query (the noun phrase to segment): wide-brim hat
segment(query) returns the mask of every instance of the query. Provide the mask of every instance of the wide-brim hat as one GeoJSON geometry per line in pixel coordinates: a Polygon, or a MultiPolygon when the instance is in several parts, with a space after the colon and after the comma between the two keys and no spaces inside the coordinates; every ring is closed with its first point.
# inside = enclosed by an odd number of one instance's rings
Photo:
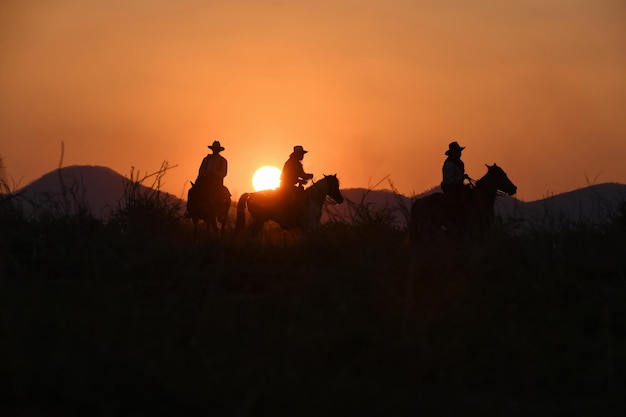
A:
{"type": "Polygon", "coordinates": [[[303,147],[299,145],[295,146],[294,145],[293,152],[295,154],[304,154],[308,153],[308,151],[303,149],[303,147]]]}
{"type": "Polygon", "coordinates": [[[218,141],[214,141],[213,144],[208,146],[208,148],[212,149],[214,151],[221,151],[225,150],[225,148],[221,146],[220,142],[218,141]]]}
{"type": "Polygon", "coordinates": [[[463,149],[464,151],[465,147],[461,147],[456,141],[454,141],[449,144],[449,148],[445,153],[446,155],[450,155],[452,153],[460,153],[463,149]]]}

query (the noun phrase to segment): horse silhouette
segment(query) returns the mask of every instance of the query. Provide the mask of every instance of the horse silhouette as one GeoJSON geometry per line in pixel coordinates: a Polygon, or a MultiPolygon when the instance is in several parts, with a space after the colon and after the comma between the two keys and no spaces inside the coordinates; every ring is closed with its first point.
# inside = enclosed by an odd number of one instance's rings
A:
{"type": "Polygon", "coordinates": [[[188,192],[187,209],[184,216],[192,219],[193,225],[193,239],[197,242],[199,235],[199,220],[204,221],[207,227],[208,236],[214,236],[223,237],[229,220],[228,213],[231,203],[230,193],[226,187],[222,186],[216,189],[212,189],[204,184],[199,180],[195,183],[191,182],[191,187],[188,192]]]}
{"type": "Polygon", "coordinates": [[[494,211],[495,200],[498,194],[502,192],[511,195],[515,194],[517,189],[503,169],[495,164],[491,166],[486,165],[488,171],[483,177],[476,181],[475,187],[469,189],[465,206],[460,208],[453,207],[448,198],[442,193],[434,193],[414,201],[411,207],[409,227],[410,240],[413,247],[417,247],[420,243],[431,242],[438,236],[445,236],[449,238],[456,238],[466,236],[477,238],[481,236],[492,223],[495,216],[494,211]]]}
{"type": "Polygon", "coordinates": [[[247,229],[248,234],[253,237],[257,236],[267,221],[274,221],[282,228],[286,230],[296,229],[308,234],[315,233],[319,230],[323,204],[329,196],[336,203],[342,203],[344,199],[339,188],[339,182],[336,175],[324,175],[324,178],[302,191],[304,195],[303,204],[299,205],[286,202],[284,197],[279,190],[267,190],[242,194],[237,205],[237,211],[235,233],[241,236],[246,230],[246,207],[251,218],[251,222],[247,229]]]}

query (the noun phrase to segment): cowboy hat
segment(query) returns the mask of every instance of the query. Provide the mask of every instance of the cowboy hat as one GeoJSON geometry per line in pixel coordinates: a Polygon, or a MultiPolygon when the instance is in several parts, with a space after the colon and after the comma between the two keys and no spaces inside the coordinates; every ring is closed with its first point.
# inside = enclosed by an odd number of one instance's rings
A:
{"type": "Polygon", "coordinates": [[[221,146],[220,142],[216,140],[217,141],[214,141],[212,145],[211,145],[207,147],[211,149],[214,151],[221,151],[225,150],[225,148],[221,146]]]}
{"type": "Polygon", "coordinates": [[[449,149],[444,153],[447,155],[449,155],[454,152],[459,153],[463,150],[465,149],[465,147],[461,147],[458,143],[459,142],[454,141],[449,144],[449,149]]]}
{"type": "Polygon", "coordinates": [[[308,152],[309,151],[304,150],[302,146],[298,145],[293,147],[293,153],[299,153],[304,154],[308,152]]]}

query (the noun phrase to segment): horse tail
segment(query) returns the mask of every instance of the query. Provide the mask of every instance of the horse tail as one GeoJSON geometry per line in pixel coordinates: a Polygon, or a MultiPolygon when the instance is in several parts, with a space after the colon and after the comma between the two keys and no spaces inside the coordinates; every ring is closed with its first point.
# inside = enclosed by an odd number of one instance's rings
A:
{"type": "Polygon", "coordinates": [[[235,233],[242,233],[245,229],[245,211],[250,195],[249,193],[243,193],[239,199],[237,206],[236,222],[235,229],[235,233]]]}

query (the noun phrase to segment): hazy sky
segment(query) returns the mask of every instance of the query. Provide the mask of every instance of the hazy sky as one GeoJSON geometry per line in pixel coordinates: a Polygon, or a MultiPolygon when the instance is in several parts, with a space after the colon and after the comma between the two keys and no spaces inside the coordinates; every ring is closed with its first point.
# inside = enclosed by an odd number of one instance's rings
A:
{"type": "MultiPolygon", "coordinates": [[[[62,141],[65,146],[63,165],[104,165],[128,177],[132,166],[141,173],[157,171],[163,161],[177,166],[165,176],[164,190],[181,196],[195,176],[209,144],[217,138],[226,149],[222,154],[230,161],[226,183],[236,200],[242,192],[252,191],[251,178],[254,171],[266,163],[281,168],[295,144],[310,151],[303,160],[305,169],[317,176],[337,173],[343,188],[372,186],[388,176],[397,190],[409,196],[438,185],[448,143],[454,139],[467,148],[463,156],[468,174],[477,179],[486,172],[485,164],[499,163],[519,188],[518,197],[530,201],[594,183],[626,181],[626,2],[622,0],[318,0],[314,1],[242,0],[220,1],[198,0],[60,0],[36,1],[2,0],[0,4],[0,153],[9,176],[23,186],[59,166],[62,141]]],[[[379,188],[390,188],[385,180],[379,188]]]]}

